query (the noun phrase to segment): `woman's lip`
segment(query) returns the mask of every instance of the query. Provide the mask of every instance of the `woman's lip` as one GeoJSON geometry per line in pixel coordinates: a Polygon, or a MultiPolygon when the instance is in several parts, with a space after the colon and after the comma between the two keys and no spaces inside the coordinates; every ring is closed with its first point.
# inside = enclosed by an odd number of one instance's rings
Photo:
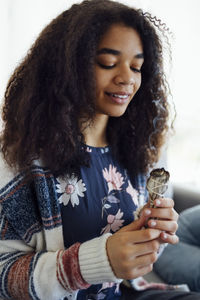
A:
{"type": "Polygon", "coordinates": [[[124,104],[129,100],[130,94],[124,93],[106,93],[106,94],[112,102],[116,103],[117,104],[124,104]]]}
{"type": "Polygon", "coordinates": [[[132,94],[128,92],[106,92],[106,94],[110,95],[113,94],[111,95],[116,95],[125,96],[125,95],[129,96],[132,94]]]}

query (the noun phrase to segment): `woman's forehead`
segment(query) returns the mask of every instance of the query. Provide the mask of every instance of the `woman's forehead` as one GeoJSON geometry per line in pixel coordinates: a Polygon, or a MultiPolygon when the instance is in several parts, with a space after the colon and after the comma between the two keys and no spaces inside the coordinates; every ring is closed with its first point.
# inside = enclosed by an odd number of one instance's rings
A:
{"type": "Polygon", "coordinates": [[[139,55],[138,58],[143,58],[142,54],[143,52],[143,47],[141,39],[137,31],[131,27],[128,27],[123,24],[112,24],[102,37],[98,45],[98,49],[97,52],[98,54],[102,53],[109,53],[114,55],[118,55],[122,52],[130,52],[131,55],[139,55]]]}

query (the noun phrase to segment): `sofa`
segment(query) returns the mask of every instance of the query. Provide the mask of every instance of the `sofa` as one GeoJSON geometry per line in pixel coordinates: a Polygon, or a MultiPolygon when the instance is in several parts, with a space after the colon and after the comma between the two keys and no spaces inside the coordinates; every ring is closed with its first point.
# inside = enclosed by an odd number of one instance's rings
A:
{"type": "MultiPolygon", "coordinates": [[[[173,194],[172,198],[174,199],[175,203],[175,209],[179,214],[184,210],[186,209],[194,206],[200,204],[200,191],[199,193],[196,191],[190,190],[181,186],[177,185],[173,185],[173,188],[170,190],[173,190],[173,194]]],[[[163,281],[158,274],[154,271],[152,271],[144,276],[145,279],[150,282],[154,282],[163,283],[163,281]]]]}

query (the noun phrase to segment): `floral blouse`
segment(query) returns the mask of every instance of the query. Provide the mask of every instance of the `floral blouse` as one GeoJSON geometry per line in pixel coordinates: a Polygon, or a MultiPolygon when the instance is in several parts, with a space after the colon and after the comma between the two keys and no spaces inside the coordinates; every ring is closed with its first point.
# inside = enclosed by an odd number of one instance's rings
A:
{"type": "MultiPolygon", "coordinates": [[[[80,171],[80,179],[74,176],[67,178],[67,182],[57,180],[57,190],[61,207],[62,220],[63,224],[64,243],[66,248],[77,242],[82,243],[105,233],[114,233],[124,226],[127,225],[134,220],[134,213],[138,207],[144,205],[146,199],[145,180],[145,176],[139,176],[131,182],[126,170],[113,158],[109,147],[99,148],[84,146],[90,155],[90,167],[82,167],[80,171]]],[[[88,289],[79,291],[77,299],[113,299],[113,296],[116,300],[120,295],[120,290],[118,285],[113,283],[103,283],[105,284],[91,285],[88,289]]]]}

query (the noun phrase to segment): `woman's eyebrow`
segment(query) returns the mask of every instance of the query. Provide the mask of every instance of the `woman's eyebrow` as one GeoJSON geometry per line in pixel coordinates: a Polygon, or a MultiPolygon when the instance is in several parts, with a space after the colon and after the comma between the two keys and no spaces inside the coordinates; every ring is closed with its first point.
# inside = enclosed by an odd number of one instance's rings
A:
{"type": "Polygon", "coordinates": [[[103,48],[97,51],[97,55],[104,54],[105,54],[120,55],[121,52],[120,51],[109,48],[103,48]]]}
{"type": "MultiPolygon", "coordinates": [[[[111,54],[117,56],[118,56],[122,53],[120,51],[109,48],[101,48],[103,49],[99,49],[97,52],[97,55],[106,54],[111,54]]],[[[139,53],[135,55],[134,58],[140,59],[144,59],[144,55],[143,53],[139,53]]]]}

